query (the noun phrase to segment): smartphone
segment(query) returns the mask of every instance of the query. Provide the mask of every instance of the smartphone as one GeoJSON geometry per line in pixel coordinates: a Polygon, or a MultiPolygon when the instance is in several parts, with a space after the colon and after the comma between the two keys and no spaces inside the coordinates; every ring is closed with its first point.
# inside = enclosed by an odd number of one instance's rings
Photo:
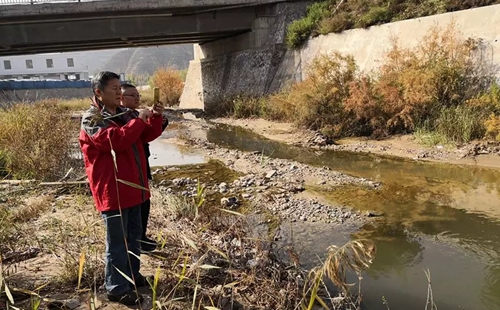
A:
{"type": "Polygon", "coordinates": [[[154,90],[154,97],[153,99],[155,105],[160,99],[160,89],[157,87],[155,87],[154,90]]]}

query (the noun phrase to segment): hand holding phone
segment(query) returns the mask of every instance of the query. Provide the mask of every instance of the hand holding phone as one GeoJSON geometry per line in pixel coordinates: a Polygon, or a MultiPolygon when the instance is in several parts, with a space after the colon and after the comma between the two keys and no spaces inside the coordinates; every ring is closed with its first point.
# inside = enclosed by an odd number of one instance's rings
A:
{"type": "Polygon", "coordinates": [[[153,102],[155,105],[158,101],[159,103],[160,97],[160,89],[158,87],[154,87],[154,95],[153,102]]]}

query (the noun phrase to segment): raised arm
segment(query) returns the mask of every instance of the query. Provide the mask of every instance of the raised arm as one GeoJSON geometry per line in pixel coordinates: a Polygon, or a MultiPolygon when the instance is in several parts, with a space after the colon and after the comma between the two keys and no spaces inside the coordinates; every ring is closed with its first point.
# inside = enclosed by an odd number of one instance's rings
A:
{"type": "Polygon", "coordinates": [[[101,116],[94,113],[85,113],[82,118],[81,128],[87,133],[87,135],[96,148],[103,152],[111,152],[111,145],[115,151],[121,151],[128,148],[140,138],[147,126],[143,120],[138,118],[130,120],[127,124],[121,127],[112,126],[112,121],[104,119],[101,116]]]}

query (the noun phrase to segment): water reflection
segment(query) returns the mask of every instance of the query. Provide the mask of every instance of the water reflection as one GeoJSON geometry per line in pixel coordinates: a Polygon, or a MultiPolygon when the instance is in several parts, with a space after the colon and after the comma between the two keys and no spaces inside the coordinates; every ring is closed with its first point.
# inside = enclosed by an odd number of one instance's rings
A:
{"type": "Polygon", "coordinates": [[[378,279],[382,276],[387,276],[394,272],[399,274],[405,269],[409,267],[414,266],[422,262],[423,258],[423,252],[424,248],[421,244],[422,241],[420,237],[410,235],[405,227],[402,223],[390,223],[385,221],[375,224],[367,224],[360,228],[360,230],[353,234],[353,238],[364,238],[372,240],[377,244],[377,255],[371,267],[366,273],[373,279],[378,279]]]}
{"type": "MultiPolygon", "coordinates": [[[[500,191],[500,170],[475,167],[423,162],[371,155],[332,151],[318,152],[291,146],[268,140],[243,129],[224,126],[219,126],[206,133],[210,142],[247,151],[258,151],[270,156],[294,160],[313,165],[325,166],[354,175],[383,182],[383,187],[377,191],[356,186],[346,186],[325,191],[320,188],[308,188],[335,202],[364,210],[373,210],[385,213],[385,221],[374,225],[367,225],[352,234],[353,238],[365,237],[374,240],[378,247],[377,257],[372,267],[367,271],[363,285],[367,309],[386,309],[381,300],[382,296],[386,296],[392,309],[424,309],[427,292],[427,282],[423,269],[431,269],[434,295],[440,309],[500,309],[500,209],[499,205],[500,191]]],[[[330,243],[338,244],[338,238],[329,237],[340,233],[333,231],[321,234],[327,238],[317,238],[317,234],[305,233],[301,236],[311,252],[311,256],[323,253],[330,243]]],[[[310,227],[308,231],[317,229],[310,227]]]]}

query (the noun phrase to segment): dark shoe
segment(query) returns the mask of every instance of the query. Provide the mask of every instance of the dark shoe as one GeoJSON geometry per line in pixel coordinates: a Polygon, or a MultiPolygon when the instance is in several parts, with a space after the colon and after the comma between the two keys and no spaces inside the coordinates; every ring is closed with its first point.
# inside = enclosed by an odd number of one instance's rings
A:
{"type": "Polygon", "coordinates": [[[143,237],[141,241],[141,250],[144,252],[151,252],[157,249],[157,243],[153,240],[150,239],[146,237],[143,237]]]}
{"type": "Polygon", "coordinates": [[[131,290],[119,295],[113,295],[109,294],[107,295],[109,300],[109,301],[116,302],[120,303],[124,305],[131,306],[142,303],[143,299],[142,295],[141,295],[137,293],[133,290],[131,290]]]}
{"type": "MultiPolygon", "coordinates": [[[[151,277],[145,277],[139,274],[139,275],[135,277],[135,281],[136,285],[137,288],[148,287],[150,287],[150,282],[153,283],[153,278],[151,277]],[[149,283],[148,281],[149,280],[149,283]]],[[[134,285],[131,283],[128,285],[132,288],[134,288],[134,285]]]]}

